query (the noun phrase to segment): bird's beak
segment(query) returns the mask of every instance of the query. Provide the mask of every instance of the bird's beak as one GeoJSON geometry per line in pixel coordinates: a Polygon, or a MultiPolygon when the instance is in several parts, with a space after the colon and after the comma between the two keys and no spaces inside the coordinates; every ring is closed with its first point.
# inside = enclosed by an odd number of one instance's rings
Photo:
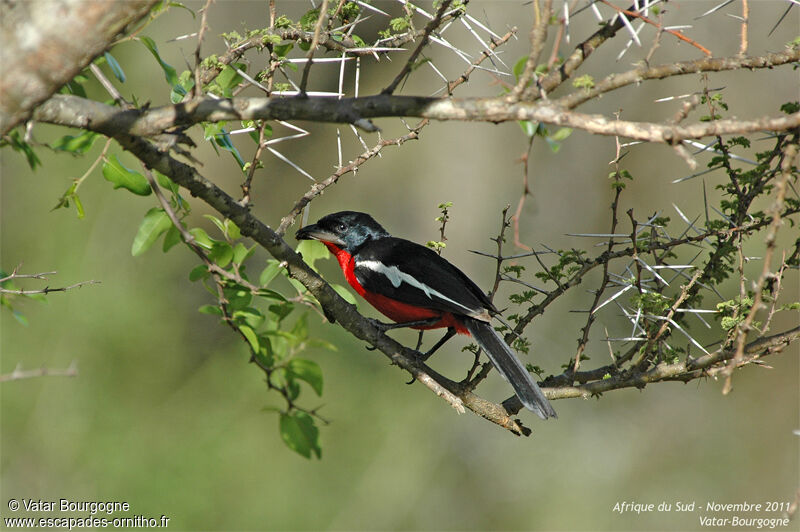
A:
{"type": "Polygon", "coordinates": [[[338,246],[344,246],[345,242],[340,239],[337,235],[321,228],[316,224],[311,224],[300,229],[295,235],[297,240],[315,240],[332,243],[338,246]]]}

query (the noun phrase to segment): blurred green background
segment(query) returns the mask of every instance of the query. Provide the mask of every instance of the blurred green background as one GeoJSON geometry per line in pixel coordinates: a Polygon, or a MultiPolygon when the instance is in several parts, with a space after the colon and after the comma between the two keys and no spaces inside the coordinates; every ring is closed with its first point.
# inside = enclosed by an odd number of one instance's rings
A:
{"type": "MultiPolygon", "coordinates": [[[[134,515],[169,516],[173,530],[219,529],[654,530],[700,528],[699,513],[614,514],[616,502],[756,502],[793,500],[798,486],[798,345],[765,361],[772,369],[751,367],[735,374],[733,394],[721,396],[722,382],[667,383],[606,394],[602,399],[557,401],[558,420],[544,423],[528,413],[521,414],[535,435],[518,439],[472,415],[460,415],[419,385],[405,386],[407,376],[338,328],[311,318],[313,334],[339,345],[339,352],[313,351],[307,355],[322,366],[326,384],[322,400],[306,393],[306,406],[323,404],[322,461],[306,460],[287,449],[279,438],[277,415],[262,408],[282,404],[266,392],[261,372],[247,363],[247,350],[231,331],[196,309],[213,300],[187,276],[196,258],[181,248],[164,255],[156,248],[136,259],[130,256],[131,241],[143,215],[156,201],[113,190],[96,170],[80,190],[87,218],[78,220],[73,209],[50,211],[73,178],[80,176],[100,152],[100,141],[85,159],[38,149],[44,165],[33,173],[17,153],[2,151],[2,266],[6,271],[23,262],[23,272],[59,271],[46,283],[54,287],[94,278],[102,283],[48,296],[48,305],[25,302],[26,328],[2,311],[0,369],[78,366],[78,378],[48,377],[1,384],[0,516],[7,517],[8,498],[128,501],[134,515]]],[[[517,124],[491,124],[431,123],[416,142],[388,149],[312,203],[311,220],[340,209],[369,210],[393,233],[421,242],[438,237],[437,203],[453,201],[445,255],[487,289],[491,283],[494,263],[467,250],[492,251],[502,208],[519,200],[526,140],[517,124]]],[[[561,248],[592,245],[564,233],[608,231],[611,193],[607,177],[615,139],[574,132],[555,155],[539,138],[531,152],[531,195],[525,204],[520,237],[528,245],[561,248]]],[[[702,211],[703,181],[670,182],[692,172],[667,146],[638,146],[622,162],[635,178],[623,195],[620,213],[631,207],[640,219],[659,211],[683,230],[672,203],[692,217],[702,211]]],[[[735,116],[777,115],[779,104],[798,97],[798,74],[787,68],[711,75],[710,87],[726,87],[725,98],[735,116]]],[[[553,374],[573,353],[585,315],[571,312],[591,305],[586,282],[532,323],[528,330],[534,362],[553,374]]],[[[590,104],[581,110],[610,114],[623,107],[623,118],[656,121],[674,114],[678,103],[652,103],[657,98],[702,90],[699,75],[629,87],[590,104]]],[[[275,225],[311,183],[286,164],[267,154],[254,182],[255,213],[275,225]]],[[[722,57],[738,52],[739,22],[724,14],[693,20],[719,2],[669,2],[665,22],[694,20],[690,35],[722,57]]],[[[120,89],[157,105],[168,102],[162,71],[140,43],[126,42],[112,50],[130,78],[120,89]]],[[[319,180],[328,176],[337,165],[336,125],[300,124],[312,131],[310,136],[275,146],[319,180]]],[[[267,2],[219,1],[211,8],[204,54],[224,51],[219,33],[266,26],[267,2]]],[[[526,53],[531,6],[510,2],[471,2],[471,13],[499,33],[518,25],[520,38],[501,49],[509,66],[526,53]]],[[[800,10],[795,9],[771,37],[766,36],[788,2],[764,1],[751,8],[750,53],[774,52],[795,37],[800,10]]],[[[197,29],[191,14],[176,8],[145,29],[179,73],[191,59],[195,40],[164,42],[197,29]]],[[[614,61],[628,38],[622,34],[588,62],[584,71],[597,77],[626,69],[646,54],[654,31],[644,29],[643,46],[614,61]]],[[[236,196],[241,175],[231,157],[201,148],[202,173],[236,196]]],[[[590,365],[606,363],[605,326],[613,337],[631,327],[610,307],[593,327],[590,365]]],[[[360,94],[376,93],[403,63],[363,59],[360,94]]],[[[431,363],[447,375],[460,376],[469,363],[458,339],[431,363]]],[[[429,94],[441,86],[433,69],[421,68],[402,89],[403,94],[429,94]]],[[[501,90],[493,75],[478,71],[456,95],[496,95],[501,90]]],[[[450,80],[467,65],[448,49],[435,46],[428,55],[450,80]]],[[[654,60],[663,62],[700,57],[697,51],[666,37],[654,60]]],[[[338,66],[323,63],[312,70],[311,90],[336,90],[338,66]]],[[[598,27],[590,12],[572,20],[572,45],[598,27]]],[[[477,53],[480,45],[461,27],[444,34],[454,45],[477,53]]],[[[504,383],[494,376],[478,391],[497,401],[510,395],[504,383]]],[[[364,150],[347,127],[342,127],[345,162],[364,150]]],[[[399,119],[377,120],[386,139],[406,131],[399,119]]],[[[36,139],[47,141],[68,133],[65,129],[36,126],[36,139]]],[[[278,7],[297,20],[309,3],[281,2],[278,7]]],[[[195,202],[192,220],[211,231],[203,206],[195,202]]],[[[797,314],[776,318],[774,332],[797,325],[797,314]]],[[[328,280],[343,281],[331,260],[321,266],[328,280]]],[[[712,202],[722,175],[704,176],[712,202]]],[[[797,274],[787,276],[785,294],[798,294],[797,274]]],[[[798,229],[784,225],[779,241],[793,241],[798,229]]],[[[352,95],[354,68],[348,65],[344,88],[352,95]]],[[[246,158],[252,155],[249,139],[236,139],[246,158]]],[[[374,2],[399,17],[397,2],[374,2]]],[[[258,272],[267,256],[259,251],[251,269],[258,272]]],[[[394,336],[411,343],[415,333],[398,331],[394,336]]],[[[263,66],[264,56],[252,54],[253,68],[263,66]]],[[[708,342],[719,334],[695,329],[708,342]]],[[[98,86],[91,86],[92,96],[106,98],[98,86]]],[[[134,168],[134,158],[122,153],[123,162],[134,168]]],[[[725,10],[738,15],[738,1],[725,10]]]]}

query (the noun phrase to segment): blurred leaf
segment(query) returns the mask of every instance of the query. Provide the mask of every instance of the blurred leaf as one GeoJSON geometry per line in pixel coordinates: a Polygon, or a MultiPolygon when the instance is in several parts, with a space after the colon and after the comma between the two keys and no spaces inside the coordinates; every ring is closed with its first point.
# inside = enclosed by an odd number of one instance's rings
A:
{"type": "Polygon", "coordinates": [[[253,329],[247,325],[239,325],[239,329],[247,340],[251,347],[254,352],[259,352],[260,348],[260,345],[258,337],[253,329]]]}
{"type": "Polygon", "coordinates": [[[269,284],[282,270],[279,261],[271,259],[267,261],[268,265],[262,272],[259,278],[260,285],[265,286],[269,284]]]}
{"type": "Polygon", "coordinates": [[[203,248],[207,250],[211,250],[213,248],[214,242],[202,228],[193,228],[188,231],[194,238],[196,244],[203,248]]]}
{"type": "Polygon", "coordinates": [[[176,70],[162,59],[159,53],[156,45],[152,38],[145,36],[139,37],[140,42],[145,45],[160,65],[164,73],[166,80],[170,87],[174,87],[179,84],[178,76],[176,70]]]}
{"type": "Polygon", "coordinates": [[[239,242],[234,246],[233,251],[233,262],[237,264],[241,264],[255,252],[256,246],[253,246],[248,249],[243,243],[239,242]]]}
{"type": "Polygon", "coordinates": [[[246,323],[250,327],[255,330],[261,327],[266,319],[266,318],[258,309],[251,307],[246,307],[248,308],[234,312],[232,316],[233,319],[240,319],[246,323]]]}
{"type": "Polygon", "coordinates": [[[331,287],[347,302],[357,306],[358,302],[355,296],[345,286],[338,284],[331,283],[331,287]]]}
{"type": "Polygon", "coordinates": [[[41,166],[41,162],[31,146],[21,137],[19,130],[14,129],[3,138],[0,142],[0,147],[8,143],[12,148],[15,151],[23,153],[26,158],[28,164],[32,170],[35,170],[37,166],[41,166]]]}
{"type": "Polygon", "coordinates": [[[160,235],[169,229],[171,222],[166,212],[160,208],[152,208],[146,214],[142,222],[134,239],[131,250],[132,256],[139,256],[150,248],[160,235]]]}
{"type": "Polygon", "coordinates": [[[296,378],[307,382],[314,390],[318,396],[322,396],[323,386],[323,380],[322,371],[319,365],[315,362],[310,360],[296,358],[289,361],[287,368],[292,375],[296,378]]]}
{"type": "Polygon", "coordinates": [[[316,240],[301,240],[296,249],[297,253],[301,254],[305,262],[313,269],[317,272],[317,269],[314,264],[316,260],[328,257],[330,254],[324,244],[316,240]]]}
{"type": "Polygon", "coordinates": [[[296,343],[304,341],[308,338],[308,313],[303,313],[296,321],[292,328],[291,333],[296,339],[296,343]]]}
{"type": "Polygon", "coordinates": [[[190,271],[189,276],[189,280],[192,282],[205,278],[209,276],[209,272],[207,267],[203,264],[202,264],[195,267],[190,271]]]}
{"type": "Polygon", "coordinates": [[[217,263],[220,267],[224,268],[229,264],[233,257],[233,249],[231,245],[226,242],[217,241],[213,243],[212,249],[208,255],[210,260],[217,263]]]}
{"type": "Polygon", "coordinates": [[[230,152],[236,160],[240,168],[243,168],[245,166],[245,162],[237,148],[233,144],[229,134],[223,129],[222,132],[214,136],[214,141],[217,145],[225,150],[230,152]]]}
{"type": "Polygon", "coordinates": [[[319,445],[319,431],[310,415],[304,412],[296,412],[292,414],[281,413],[279,423],[279,431],[284,442],[290,449],[307,458],[311,458],[312,453],[319,459],[321,456],[321,449],[319,445]]]}
{"type": "Polygon", "coordinates": [[[224,221],[224,232],[226,236],[232,240],[237,240],[241,238],[241,234],[240,230],[236,224],[231,220],[226,218],[224,221]]]}
{"type": "Polygon", "coordinates": [[[124,72],[122,68],[115,58],[109,52],[105,52],[104,57],[106,60],[114,75],[120,82],[125,83],[126,79],[124,72]]]}
{"type": "MultiPolygon", "coordinates": [[[[233,96],[233,89],[237,87],[244,79],[231,65],[225,65],[219,75],[217,76],[216,81],[222,91],[224,97],[229,98],[233,96]]],[[[246,65],[237,62],[235,65],[240,70],[245,71],[246,65]]]]}
{"type": "Polygon", "coordinates": [[[124,188],[138,195],[145,196],[151,194],[151,188],[144,176],[123,166],[116,155],[112,155],[103,165],[102,171],[105,179],[114,184],[114,189],[124,188]]]}
{"type": "Polygon", "coordinates": [[[173,223],[168,230],[164,238],[162,249],[165,253],[170,249],[182,241],[181,234],[177,227],[173,223]]]}
{"type": "Polygon", "coordinates": [[[212,315],[222,316],[223,314],[221,309],[218,306],[209,304],[201,306],[198,310],[200,313],[212,315]]]}
{"type": "Polygon", "coordinates": [[[95,140],[98,138],[99,134],[89,131],[85,131],[80,134],[75,136],[67,135],[60,138],[50,145],[51,148],[58,151],[63,151],[83,155],[91,148],[95,140]]]}

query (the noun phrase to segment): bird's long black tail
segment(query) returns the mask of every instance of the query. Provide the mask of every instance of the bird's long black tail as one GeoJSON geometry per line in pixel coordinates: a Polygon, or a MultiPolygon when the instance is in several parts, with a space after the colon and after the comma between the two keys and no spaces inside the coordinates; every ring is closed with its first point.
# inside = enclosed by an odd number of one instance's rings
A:
{"type": "Polygon", "coordinates": [[[531,376],[511,349],[496,332],[489,323],[471,318],[465,318],[465,325],[478,344],[487,354],[494,366],[500,374],[512,387],[523,405],[543,419],[551,417],[556,418],[556,413],[551,405],[531,376]]]}

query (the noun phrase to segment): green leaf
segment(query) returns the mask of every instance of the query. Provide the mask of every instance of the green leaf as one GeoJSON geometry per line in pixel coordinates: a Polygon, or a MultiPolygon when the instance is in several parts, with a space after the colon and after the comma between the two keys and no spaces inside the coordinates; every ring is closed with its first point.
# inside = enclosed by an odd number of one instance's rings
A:
{"type": "Polygon", "coordinates": [[[331,283],[331,287],[346,301],[351,304],[357,305],[357,300],[355,296],[344,286],[339,284],[335,284],[331,283]]]}
{"type": "Polygon", "coordinates": [[[528,121],[518,121],[519,124],[522,130],[527,137],[533,137],[536,132],[537,126],[534,122],[528,121]]]}
{"type": "Polygon", "coordinates": [[[301,254],[305,262],[313,269],[317,272],[317,269],[314,264],[317,259],[329,257],[329,253],[324,244],[316,240],[302,240],[298,245],[296,249],[297,253],[301,254]]]}
{"type": "Polygon", "coordinates": [[[115,58],[109,52],[105,52],[104,57],[106,60],[114,75],[119,81],[123,83],[126,81],[126,77],[122,68],[115,58]]]}
{"type": "Polygon", "coordinates": [[[310,415],[304,412],[296,412],[291,414],[281,413],[279,421],[279,431],[284,442],[290,449],[307,458],[311,458],[312,453],[319,459],[321,456],[321,449],[319,443],[319,431],[310,415]]]}
{"type": "Polygon", "coordinates": [[[217,263],[220,267],[224,268],[229,264],[233,257],[233,249],[231,245],[226,242],[222,242],[216,241],[213,245],[211,250],[208,256],[210,260],[217,263]]]}
{"type": "Polygon", "coordinates": [[[267,261],[268,265],[262,272],[259,278],[259,282],[261,286],[266,286],[279,274],[282,269],[278,260],[271,259],[267,261]]]}
{"type": "Polygon", "coordinates": [[[239,329],[244,336],[247,340],[251,347],[254,352],[259,352],[260,348],[260,345],[258,337],[253,329],[247,325],[239,325],[239,329]]]}
{"type": "Polygon", "coordinates": [[[240,265],[255,252],[256,245],[248,249],[243,243],[239,242],[234,246],[233,251],[233,262],[240,265]]]}
{"type": "Polygon", "coordinates": [[[318,396],[322,396],[323,386],[323,380],[322,371],[319,365],[315,362],[310,360],[296,358],[289,361],[287,368],[292,375],[296,378],[307,382],[314,390],[318,396]]]}
{"type": "Polygon", "coordinates": [[[144,36],[139,38],[140,42],[145,45],[160,65],[164,73],[167,83],[172,87],[180,86],[176,70],[162,59],[159,53],[156,45],[152,38],[144,36]]]}
{"type": "Polygon", "coordinates": [[[145,196],[151,194],[151,188],[145,177],[140,174],[125,167],[119,160],[116,155],[112,155],[104,164],[102,170],[104,178],[108,181],[114,184],[114,189],[124,188],[138,195],[145,196]]]}
{"type": "Polygon", "coordinates": [[[0,143],[0,146],[6,144],[2,141],[7,141],[11,146],[13,150],[24,154],[29,165],[32,170],[36,170],[36,167],[41,165],[41,162],[29,143],[25,142],[19,131],[15,129],[10,132],[0,143]]]}
{"type": "Polygon", "coordinates": [[[171,222],[166,212],[160,208],[152,208],[146,214],[142,222],[134,239],[131,250],[132,256],[139,256],[152,246],[160,235],[169,229],[171,222]]]}
{"type": "Polygon", "coordinates": [[[304,313],[297,319],[290,332],[290,334],[294,336],[296,343],[306,340],[308,337],[308,314],[304,313]]]}
{"type": "Polygon", "coordinates": [[[198,280],[203,279],[209,276],[209,272],[207,267],[203,264],[202,264],[195,267],[190,271],[189,276],[189,281],[194,282],[198,280]]]}
{"type": "Polygon", "coordinates": [[[222,132],[214,137],[214,141],[217,145],[225,150],[230,152],[236,160],[240,167],[243,168],[246,164],[239,151],[233,144],[229,134],[223,129],[222,132]]]}
{"type": "Polygon", "coordinates": [[[212,315],[222,316],[223,314],[221,309],[217,306],[208,304],[202,306],[198,309],[200,313],[212,315]]]}
{"type": "Polygon", "coordinates": [[[173,223],[168,230],[164,238],[162,249],[165,253],[170,249],[182,241],[181,234],[177,227],[173,223]]]}
{"type": "MultiPolygon", "coordinates": [[[[222,90],[223,94],[227,99],[233,96],[232,90],[240,84],[244,79],[236,70],[229,65],[225,65],[219,75],[217,76],[216,81],[222,90]]],[[[244,72],[245,69],[245,65],[236,63],[235,66],[244,72]]]]}
{"type": "Polygon", "coordinates": [[[241,238],[241,234],[240,230],[236,224],[229,219],[226,218],[224,221],[224,233],[229,239],[233,240],[237,240],[241,238]]]}
{"type": "Polygon", "coordinates": [[[50,147],[55,150],[68,152],[82,155],[86,153],[92,146],[99,134],[89,131],[85,131],[76,136],[67,135],[55,141],[50,147]]]}
{"type": "Polygon", "coordinates": [[[231,317],[235,320],[239,320],[248,326],[255,330],[261,327],[267,318],[257,309],[252,307],[248,307],[242,310],[235,311],[231,317]]]}
{"type": "Polygon", "coordinates": [[[76,208],[77,215],[79,219],[83,219],[85,216],[85,212],[81,201],[78,194],[74,193],[71,195],[74,204],[76,208]]]}
{"type": "Polygon", "coordinates": [[[282,58],[286,57],[288,53],[292,50],[294,46],[293,41],[288,43],[279,45],[275,45],[273,49],[274,52],[278,58],[282,58]]]}
{"type": "Polygon", "coordinates": [[[214,242],[202,228],[193,228],[188,231],[194,238],[196,244],[203,248],[207,250],[211,250],[213,248],[214,242]]]}

